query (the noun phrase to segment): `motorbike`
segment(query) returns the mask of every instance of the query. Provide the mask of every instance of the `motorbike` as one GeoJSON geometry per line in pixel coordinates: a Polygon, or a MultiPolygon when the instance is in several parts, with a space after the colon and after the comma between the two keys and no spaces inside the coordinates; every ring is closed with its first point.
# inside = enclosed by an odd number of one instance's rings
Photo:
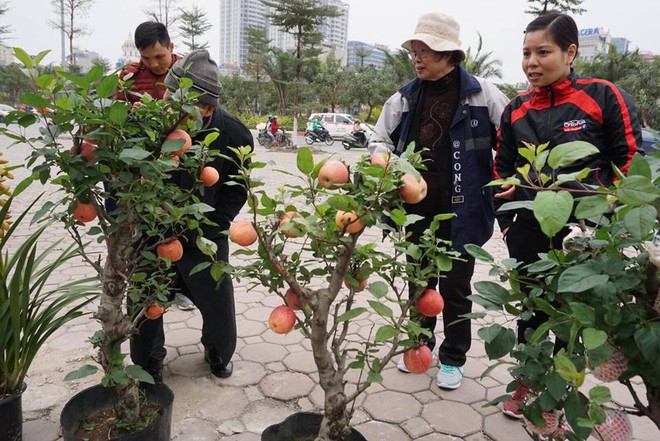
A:
{"type": "Polygon", "coordinates": [[[350,133],[345,135],[342,140],[342,145],[344,149],[349,150],[352,148],[366,148],[368,145],[371,137],[375,132],[372,127],[364,123],[360,126],[362,127],[361,133],[365,136],[360,136],[357,134],[350,133]]]}
{"type": "Polygon", "coordinates": [[[258,133],[257,140],[259,145],[263,146],[268,149],[272,147],[281,147],[292,148],[293,144],[291,138],[291,134],[284,131],[284,129],[280,128],[275,140],[270,136],[269,136],[267,132],[265,123],[261,123],[256,126],[258,133]]]}
{"type": "Polygon", "coordinates": [[[325,142],[326,145],[332,145],[334,141],[332,137],[329,133],[325,128],[319,131],[320,133],[313,131],[309,128],[307,128],[304,135],[304,138],[307,143],[311,145],[315,142],[325,142]]]}

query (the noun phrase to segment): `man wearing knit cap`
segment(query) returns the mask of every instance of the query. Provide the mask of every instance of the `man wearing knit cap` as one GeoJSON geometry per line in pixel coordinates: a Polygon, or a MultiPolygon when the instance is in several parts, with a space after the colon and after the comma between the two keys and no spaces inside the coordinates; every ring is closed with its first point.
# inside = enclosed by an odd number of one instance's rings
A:
{"type": "MultiPolygon", "coordinates": [[[[234,369],[231,359],[236,347],[236,327],[233,285],[230,276],[225,276],[219,286],[211,276],[210,268],[191,274],[191,270],[201,263],[208,262],[208,258],[195,246],[195,237],[189,236],[184,246],[184,257],[176,262],[177,276],[177,287],[191,299],[201,312],[203,320],[201,341],[204,346],[204,359],[209,364],[212,374],[221,378],[228,378],[234,369]]],[[[218,68],[205,49],[192,52],[172,66],[165,79],[165,84],[168,88],[177,89],[182,78],[189,78],[193,83],[191,90],[199,94],[197,106],[203,119],[202,129],[193,140],[200,142],[212,131],[220,134],[209,146],[209,150],[237,159],[229,147],[253,146],[253,136],[246,126],[219,106],[220,86],[218,82],[218,68]]],[[[217,257],[224,262],[228,261],[229,253],[228,238],[222,231],[226,231],[247,200],[247,189],[233,177],[240,173],[235,162],[213,155],[212,161],[206,165],[216,168],[220,175],[220,180],[197,197],[215,209],[206,215],[216,226],[203,226],[204,237],[215,242],[218,248],[217,257]]],[[[148,320],[141,328],[140,334],[131,340],[131,356],[134,362],[142,366],[146,358],[163,360],[165,356],[162,316],[159,320],[148,320]]],[[[182,170],[172,178],[183,188],[192,188],[196,178],[182,170]]],[[[165,94],[165,99],[169,98],[169,89],[165,94]]]]}
{"type": "MultiPolygon", "coordinates": [[[[451,16],[430,12],[420,17],[413,35],[401,45],[409,52],[418,77],[406,84],[387,100],[375,127],[376,133],[370,140],[370,152],[384,147],[400,155],[413,141],[416,149],[421,151],[427,170],[421,172],[428,185],[427,197],[417,205],[405,205],[407,213],[421,215],[423,219],[406,228],[411,235],[410,240],[416,243],[438,213],[452,213],[456,215],[450,220],[441,222],[437,235],[444,240],[451,240],[453,249],[460,252],[464,260],[453,260],[450,271],[433,271],[440,276],[428,279],[426,288],[438,289],[444,299],[443,321],[445,338],[438,351],[440,363],[437,379],[438,387],[456,390],[461,384],[466,357],[471,344],[471,322],[460,317],[471,312],[471,280],[474,270],[474,259],[465,253],[464,246],[469,243],[482,245],[492,236],[494,216],[491,189],[483,186],[492,180],[493,154],[501,114],[508,100],[491,82],[470,74],[459,65],[466,58],[459,37],[460,26],[451,16]]],[[[420,324],[431,332],[431,337],[424,342],[433,350],[435,343],[434,331],[437,317],[420,317],[420,324]]],[[[410,372],[401,358],[396,366],[401,372],[410,372]]]]}

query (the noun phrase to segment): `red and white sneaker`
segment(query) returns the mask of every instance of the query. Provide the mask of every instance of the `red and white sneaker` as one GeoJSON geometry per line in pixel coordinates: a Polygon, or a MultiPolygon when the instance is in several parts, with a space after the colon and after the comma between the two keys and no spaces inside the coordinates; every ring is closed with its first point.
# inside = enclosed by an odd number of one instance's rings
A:
{"type": "Polygon", "coordinates": [[[523,414],[520,408],[520,404],[524,404],[527,400],[531,388],[521,383],[514,392],[511,400],[506,401],[502,403],[502,412],[506,415],[512,418],[519,419],[523,418],[523,414]]]}

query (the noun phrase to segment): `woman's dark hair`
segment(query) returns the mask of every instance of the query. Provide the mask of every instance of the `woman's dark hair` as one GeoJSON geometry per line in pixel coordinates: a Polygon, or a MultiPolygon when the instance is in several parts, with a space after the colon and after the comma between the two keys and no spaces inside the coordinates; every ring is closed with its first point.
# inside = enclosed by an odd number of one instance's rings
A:
{"type": "Polygon", "coordinates": [[[571,44],[575,45],[577,50],[579,48],[578,33],[577,26],[573,18],[565,14],[554,11],[550,11],[538,17],[528,24],[525,30],[525,33],[543,30],[547,32],[552,39],[563,51],[567,51],[571,44]]]}
{"type": "Polygon", "coordinates": [[[465,58],[463,52],[459,51],[447,51],[439,52],[435,51],[439,59],[445,57],[447,57],[449,65],[455,66],[459,65],[465,58]]]}
{"type": "Polygon", "coordinates": [[[164,47],[168,47],[171,41],[165,24],[153,21],[148,21],[138,25],[135,31],[135,44],[138,50],[141,50],[154,45],[158,42],[164,47]]]}

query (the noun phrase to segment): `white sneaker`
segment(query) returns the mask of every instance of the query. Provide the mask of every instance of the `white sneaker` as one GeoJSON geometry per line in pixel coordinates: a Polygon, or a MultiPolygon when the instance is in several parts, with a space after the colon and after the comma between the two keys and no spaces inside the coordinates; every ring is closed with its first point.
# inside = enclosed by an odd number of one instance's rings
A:
{"type": "Polygon", "coordinates": [[[456,389],[460,387],[463,375],[464,366],[454,366],[450,365],[442,364],[438,372],[437,377],[437,384],[440,388],[447,389],[456,389]]]}
{"type": "MultiPolygon", "coordinates": [[[[410,373],[410,371],[405,364],[403,355],[401,355],[397,363],[397,369],[402,372],[405,373],[410,373]]],[[[433,353],[432,356],[432,367],[435,366],[438,361],[438,359],[435,353],[433,353]]]]}
{"type": "Polygon", "coordinates": [[[190,310],[194,310],[195,306],[193,302],[186,296],[182,294],[178,293],[176,296],[177,305],[180,310],[188,311],[190,310]]]}

